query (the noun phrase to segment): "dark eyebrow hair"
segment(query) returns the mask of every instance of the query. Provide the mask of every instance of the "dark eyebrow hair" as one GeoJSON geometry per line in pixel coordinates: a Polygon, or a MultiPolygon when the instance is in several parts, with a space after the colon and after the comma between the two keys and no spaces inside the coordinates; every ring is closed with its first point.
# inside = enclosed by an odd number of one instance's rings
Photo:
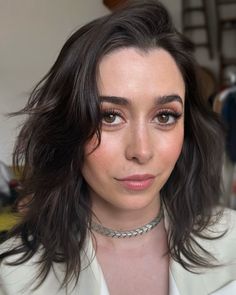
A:
{"type": "Polygon", "coordinates": [[[126,98],[114,96],[100,96],[101,102],[102,104],[102,102],[106,102],[115,104],[120,105],[126,105],[130,104],[129,100],[126,98]]]}
{"type": "Polygon", "coordinates": [[[157,97],[157,104],[161,104],[161,105],[169,103],[175,101],[177,101],[181,103],[181,105],[183,105],[183,101],[181,97],[178,95],[172,94],[174,95],[168,95],[157,97]]]}
{"type": "MultiPolygon", "coordinates": [[[[172,95],[168,95],[160,96],[156,98],[156,104],[158,105],[162,105],[176,101],[177,101],[183,105],[183,101],[181,97],[178,95],[174,94],[172,95]]],[[[126,98],[122,97],[112,96],[100,96],[101,102],[106,102],[115,104],[120,105],[128,105],[130,104],[130,100],[126,98]]]]}

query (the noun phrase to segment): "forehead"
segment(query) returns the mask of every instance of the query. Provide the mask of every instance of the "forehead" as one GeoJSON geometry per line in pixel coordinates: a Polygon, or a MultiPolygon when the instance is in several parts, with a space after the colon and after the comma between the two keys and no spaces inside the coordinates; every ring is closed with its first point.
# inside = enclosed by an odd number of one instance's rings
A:
{"type": "Polygon", "coordinates": [[[141,92],[148,91],[150,95],[164,95],[169,94],[169,92],[177,93],[184,99],[185,87],[183,77],[173,57],[165,50],[160,48],[150,49],[148,51],[144,51],[134,48],[123,48],[114,51],[104,56],[99,64],[98,79],[98,87],[101,94],[106,95],[122,95],[126,97],[130,95],[132,96],[141,92]]]}

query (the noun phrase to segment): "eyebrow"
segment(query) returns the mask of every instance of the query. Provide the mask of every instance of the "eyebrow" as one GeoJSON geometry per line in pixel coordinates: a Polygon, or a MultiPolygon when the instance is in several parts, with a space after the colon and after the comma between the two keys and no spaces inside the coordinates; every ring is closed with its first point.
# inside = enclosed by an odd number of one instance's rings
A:
{"type": "MultiPolygon", "coordinates": [[[[155,104],[158,105],[162,105],[176,101],[183,105],[183,101],[181,97],[179,95],[173,94],[171,95],[169,95],[159,96],[155,98],[155,104]]],[[[130,100],[126,98],[122,97],[112,96],[100,96],[101,102],[106,102],[118,105],[122,105],[126,106],[131,104],[130,100]]]]}

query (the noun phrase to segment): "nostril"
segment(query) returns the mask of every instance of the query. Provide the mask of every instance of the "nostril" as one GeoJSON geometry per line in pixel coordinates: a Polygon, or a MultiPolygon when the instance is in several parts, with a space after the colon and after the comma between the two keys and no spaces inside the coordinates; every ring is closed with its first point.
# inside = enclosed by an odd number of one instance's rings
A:
{"type": "Polygon", "coordinates": [[[137,162],[140,163],[145,163],[150,160],[153,156],[153,153],[151,148],[147,147],[144,148],[141,144],[137,144],[132,146],[127,147],[126,152],[126,156],[128,160],[132,160],[137,162]]]}

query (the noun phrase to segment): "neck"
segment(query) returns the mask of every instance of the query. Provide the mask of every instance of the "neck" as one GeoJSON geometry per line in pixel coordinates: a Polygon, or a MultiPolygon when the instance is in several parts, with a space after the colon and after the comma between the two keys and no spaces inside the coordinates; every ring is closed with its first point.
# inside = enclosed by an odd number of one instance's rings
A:
{"type": "Polygon", "coordinates": [[[135,253],[143,249],[148,249],[153,247],[157,250],[161,250],[162,255],[167,249],[167,234],[164,225],[163,219],[158,226],[148,233],[137,237],[128,238],[124,239],[107,237],[93,231],[95,239],[94,241],[95,249],[98,245],[98,249],[113,250],[117,252],[135,251],[135,253]]]}
{"type": "MultiPolygon", "coordinates": [[[[143,226],[155,219],[160,212],[160,200],[161,199],[157,198],[155,203],[148,207],[135,210],[117,210],[117,208],[108,208],[106,211],[104,206],[99,206],[98,202],[93,207],[93,211],[95,214],[93,221],[105,227],[109,228],[113,230],[121,231],[125,231],[134,230],[143,226]]],[[[109,236],[103,235],[94,231],[93,232],[96,238],[96,240],[99,246],[103,245],[105,247],[120,249],[124,248],[125,249],[129,248],[133,248],[142,246],[147,243],[147,245],[151,241],[156,241],[160,239],[166,239],[166,234],[163,219],[161,219],[157,226],[151,230],[144,234],[125,238],[116,238],[109,236]]]]}
{"type": "Polygon", "coordinates": [[[105,227],[116,230],[123,231],[132,230],[144,225],[151,221],[157,216],[160,211],[161,206],[159,197],[157,197],[152,203],[145,207],[139,208],[120,208],[114,207],[107,203],[102,200],[96,200],[92,205],[92,211],[94,212],[93,221],[97,223],[101,224],[105,227]]]}

